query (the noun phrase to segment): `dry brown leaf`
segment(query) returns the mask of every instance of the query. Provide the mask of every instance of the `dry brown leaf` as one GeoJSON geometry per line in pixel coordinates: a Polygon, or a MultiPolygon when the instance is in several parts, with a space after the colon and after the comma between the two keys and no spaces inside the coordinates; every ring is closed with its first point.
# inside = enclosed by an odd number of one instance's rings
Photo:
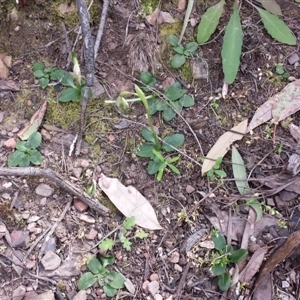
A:
{"type": "Polygon", "coordinates": [[[289,128],[290,132],[294,139],[298,142],[300,142],[300,130],[299,126],[294,125],[296,124],[291,123],[290,125],[289,123],[289,128]]]}
{"type": "Polygon", "coordinates": [[[171,13],[160,11],[157,7],[152,14],[147,16],[146,15],[146,20],[147,20],[149,24],[153,26],[162,24],[167,23],[174,23],[175,21],[175,19],[169,14],[171,13]]]}
{"type": "Polygon", "coordinates": [[[287,239],[282,246],[277,249],[269,258],[261,270],[257,279],[255,283],[254,290],[256,289],[256,288],[267,274],[278,264],[280,263],[293,253],[293,252],[300,244],[300,229],[299,231],[293,232],[287,239]]]}
{"type": "Polygon", "coordinates": [[[270,247],[262,247],[264,248],[260,248],[254,252],[251,258],[244,269],[243,270],[240,274],[240,281],[244,283],[249,283],[254,276],[259,270],[266,254],[269,248],[270,247]]]}
{"type": "Polygon", "coordinates": [[[277,0],[256,0],[260,3],[261,3],[264,8],[271,13],[275,15],[282,15],[282,12],[280,7],[276,1],[277,0]]]}
{"type": "Polygon", "coordinates": [[[19,136],[21,140],[27,140],[32,133],[36,132],[41,124],[47,108],[47,101],[45,101],[41,107],[37,110],[31,118],[29,124],[26,125],[23,129],[19,131],[17,135],[19,136]]]}
{"type": "Polygon", "coordinates": [[[157,219],[155,212],[153,208],[146,198],[133,187],[131,186],[126,187],[116,178],[111,178],[107,177],[103,174],[101,174],[99,179],[98,184],[103,191],[109,198],[116,207],[127,217],[134,216],[135,218],[135,222],[138,226],[152,230],[156,230],[163,229],[160,225],[157,219]]]}
{"type": "Polygon", "coordinates": [[[248,119],[246,119],[240,123],[229,131],[225,132],[217,141],[213,147],[210,150],[207,155],[205,160],[204,161],[201,172],[202,174],[203,175],[213,168],[215,164],[215,160],[221,157],[223,158],[225,154],[229,151],[230,147],[231,144],[237,140],[241,140],[246,132],[248,119]]]}
{"type": "Polygon", "coordinates": [[[178,3],[177,10],[181,12],[183,12],[185,10],[187,1],[185,0],[179,0],[178,3]]]}
{"type": "MultiPolygon", "coordinates": [[[[269,272],[263,279],[257,287],[253,294],[252,300],[272,300],[272,286],[271,275],[269,272]]],[[[251,299],[251,298],[252,297],[248,298],[251,299]]]]}

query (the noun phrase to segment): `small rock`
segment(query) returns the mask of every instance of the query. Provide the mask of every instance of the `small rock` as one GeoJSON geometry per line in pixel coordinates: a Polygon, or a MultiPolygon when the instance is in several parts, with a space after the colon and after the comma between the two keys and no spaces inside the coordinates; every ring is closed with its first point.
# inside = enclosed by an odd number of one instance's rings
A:
{"type": "Polygon", "coordinates": [[[84,214],[80,214],[78,217],[79,219],[85,222],[90,224],[94,224],[95,222],[95,218],[94,218],[91,216],[84,214]]]}
{"type": "Polygon", "coordinates": [[[23,219],[27,220],[30,216],[30,212],[28,211],[24,211],[21,215],[23,219]]]}
{"type": "Polygon", "coordinates": [[[47,202],[47,198],[45,197],[43,197],[40,201],[40,205],[43,206],[45,206],[47,202]]]}
{"type": "Polygon", "coordinates": [[[81,159],[79,163],[82,168],[87,168],[89,165],[89,161],[85,159],[81,159]]]}
{"type": "Polygon", "coordinates": [[[100,96],[105,93],[105,91],[104,87],[100,84],[99,80],[95,77],[94,76],[92,91],[92,99],[96,99],[100,96]]]}
{"type": "Polygon", "coordinates": [[[73,300],[85,300],[87,299],[87,295],[85,290],[83,290],[79,291],[74,297],[73,300]]]}
{"type": "Polygon", "coordinates": [[[26,269],[30,270],[28,269],[33,269],[35,267],[36,263],[36,261],[34,260],[27,260],[25,263],[25,264],[26,269]]]}
{"type": "Polygon", "coordinates": [[[5,141],[3,145],[7,148],[12,149],[14,149],[16,146],[16,140],[13,138],[8,139],[7,141],[5,141]]]}
{"type": "Polygon", "coordinates": [[[180,274],[183,270],[182,267],[178,264],[174,264],[174,270],[180,272],[180,274]]]}
{"type": "Polygon", "coordinates": [[[83,170],[81,167],[77,167],[79,168],[73,168],[73,170],[72,171],[74,176],[78,179],[80,178],[83,170]]]}
{"type": "Polygon", "coordinates": [[[26,292],[26,287],[22,285],[20,286],[13,291],[12,295],[12,299],[17,300],[22,300],[26,292]]]}
{"type": "Polygon", "coordinates": [[[29,232],[27,231],[13,230],[11,234],[10,235],[12,247],[15,248],[22,247],[27,248],[29,243],[29,232]]]}
{"type": "Polygon", "coordinates": [[[148,290],[150,294],[154,297],[157,293],[159,289],[159,285],[158,281],[153,281],[149,283],[148,286],[148,290]]]}
{"type": "Polygon", "coordinates": [[[77,211],[82,212],[86,211],[88,207],[88,205],[80,200],[78,199],[74,199],[74,203],[73,201],[75,207],[77,211]]]}
{"type": "Polygon", "coordinates": [[[297,53],[295,52],[289,56],[288,59],[289,64],[293,65],[295,63],[299,61],[299,57],[297,53]]]}
{"type": "Polygon", "coordinates": [[[10,194],[8,193],[4,193],[1,195],[1,199],[2,198],[5,200],[10,200],[11,198],[10,194]]]}
{"type": "Polygon", "coordinates": [[[26,292],[24,297],[23,300],[39,300],[39,296],[35,291],[31,290],[31,291],[26,292]]]}
{"type": "Polygon", "coordinates": [[[189,194],[194,192],[195,190],[195,188],[193,186],[189,185],[187,185],[186,190],[187,193],[189,194]]]}
{"type": "Polygon", "coordinates": [[[40,294],[39,295],[38,300],[55,300],[55,298],[54,293],[50,290],[44,293],[40,294]]]}
{"type": "Polygon", "coordinates": [[[101,296],[103,293],[103,289],[98,288],[96,291],[96,294],[97,296],[101,296]]]}
{"type": "Polygon", "coordinates": [[[41,262],[45,270],[54,270],[58,268],[61,263],[61,260],[59,256],[52,251],[48,251],[43,257],[41,260],[41,262]]]}
{"type": "Polygon", "coordinates": [[[163,299],[162,295],[158,294],[157,293],[154,297],[154,300],[162,300],[163,299]]]}
{"type": "Polygon", "coordinates": [[[17,22],[19,18],[17,9],[15,8],[13,8],[10,14],[10,19],[15,22],[17,22]]]}
{"type": "Polygon", "coordinates": [[[32,233],[33,232],[35,231],[36,223],[31,223],[27,226],[27,230],[32,233]]]}
{"type": "Polygon", "coordinates": [[[12,133],[16,133],[19,132],[20,129],[18,127],[14,127],[11,131],[12,133]]]}
{"type": "Polygon", "coordinates": [[[36,216],[32,216],[27,219],[27,223],[30,223],[38,221],[40,218],[41,217],[34,215],[36,216]]]}
{"type": "Polygon", "coordinates": [[[148,287],[150,282],[147,280],[143,282],[142,286],[142,290],[147,293],[148,293],[148,287]]]}
{"type": "Polygon", "coordinates": [[[282,281],[282,288],[288,288],[290,285],[288,281],[282,281]]]}
{"type": "Polygon", "coordinates": [[[150,281],[157,281],[158,279],[158,274],[154,273],[150,275],[150,281]]]}
{"type": "Polygon", "coordinates": [[[172,253],[168,260],[172,263],[178,263],[179,261],[179,257],[180,257],[179,253],[175,251],[175,252],[172,253]]]}
{"type": "Polygon", "coordinates": [[[37,195],[43,196],[44,197],[48,197],[52,195],[54,191],[54,189],[49,186],[49,185],[41,183],[42,184],[39,184],[35,191],[37,195]]]}
{"type": "Polygon", "coordinates": [[[95,236],[96,237],[98,233],[95,229],[92,228],[89,233],[85,235],[86,239],[90,240],[94,240],[95,236]]]}

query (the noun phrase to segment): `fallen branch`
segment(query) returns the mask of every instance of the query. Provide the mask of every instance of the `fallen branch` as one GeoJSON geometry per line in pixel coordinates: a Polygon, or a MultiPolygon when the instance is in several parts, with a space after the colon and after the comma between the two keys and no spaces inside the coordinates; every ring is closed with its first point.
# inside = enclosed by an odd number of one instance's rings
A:
{"type": "Polygon", "coordinates": [[[71,194],[75,196],[83,202],[87,204],[90,208],[94,210],[100,214],[106,216],[109,214],[110,210],[101,204],[98,200],[91,197],[80,189],[68,181],[63,178],[62,176],[55,172],[50,169],[44,169],[31,167],[23,168],[10,168],[0,167],[0,176],[26,176],[43,177],[48,179],[52,181],[57,184],[57,185],[71,194]]]}

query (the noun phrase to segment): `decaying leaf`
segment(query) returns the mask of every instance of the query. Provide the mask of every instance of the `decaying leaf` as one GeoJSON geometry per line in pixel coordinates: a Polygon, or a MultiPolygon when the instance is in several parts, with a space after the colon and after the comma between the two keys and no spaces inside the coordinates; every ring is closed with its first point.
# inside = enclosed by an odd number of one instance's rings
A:
{"type": "Polygon", "coordinates": [[[37,110],[31,118],[29,124],[26,125],[23,129],[19,131],[17,135],[19,136],[21,140],[27,140],[32,133],[36,132],[41,124],[42,121],[47,107],[47,101],[45,101],[41,107],[37,110]]]}
{"type": "Polygon", "coordinates": [[[262,300],[260,299],[267,300],[272,300],[272,280],[271,275],[269,272],[262,280],[257,287],[253,293],[253,298],[249,297],[253,300],[262,300]]]}
{"type": "Polygon", "coordinates": [[[204,161],[201,172],[202,174],[203,175],[209,171],[211,169],[212,169],[215,164],[215,160],[221,157],[223,158],[230,148],[231,144],[237,140],[241,140],[246,132],[248,119],[246,119],[240,123],[236,126],[222,135],[217,141],[213,147],[210,150],[207,155],[205,160],[204,161]]]}
{"type": "Polygon", "coordinates": [[[9,81],[4,80],[0,80],[0,91],[20,91],[20,88],[16,82],[12,80],[7,80],[9,81]]]}
{"type": "Polygon", "coordinates": [[[98,183],[100,187],[118,209],[127,217],[134,216],[135,218],[135,222],[138,226],[152,230],[156,230],[163,229],[160,225],[157,219],[155,212],[153,208],[146,198],[133,187],[131,186],[126,187],[116,178],[111,178],[107,177],[103,174],[101,174],[98,183]]]}
{"type": "Polygon", "coordinates": [[[256,288],[267,274],[278,264],[280,263],[293,253],[293,252],[300,244],[300,229],[299,231],[293,232],[287,239],[282,246],[277,249],[269,258],[261,270],[257,279],[255,283],[254,290],[256,289],[256,288]]]}
{"type": "Polygon", "coordinates": [[[280,7],[276,1],[277,0],[257,0],[257,2],[261,3],[264,8],[271,13],[275,15],[282,15],[282,12],[280,7]]]}
{"type": "Polygon", "coordinates": [[[0,54],[0,79],[6,80],[8,78],[9,74],[9,69],[11,66],[12,59],[11,56],[3,55],[5,54],[0,54]]]}
{"type": "Polygon", "coordinates": [[[146,20],[147,20],[149,24],[153,26],[162,24],[167,23],[174,23],[175,21],[175,20],[168,12],[164,12],[156,8],[152,14],[148,16],[146,16],[146,20]]]}
{"type": "Polygon", "coordinates": [[[291,123],[290,125],[289,123],[289,128],[290,132],[294,139],[298,142],[300,142],[300,127],[295,125],[296,124],[291,123]]]}

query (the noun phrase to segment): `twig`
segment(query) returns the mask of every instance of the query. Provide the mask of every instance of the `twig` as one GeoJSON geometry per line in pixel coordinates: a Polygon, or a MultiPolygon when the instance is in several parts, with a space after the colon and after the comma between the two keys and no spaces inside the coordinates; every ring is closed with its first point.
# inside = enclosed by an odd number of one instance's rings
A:
{"type": "Polygon", "coordinates": [[[102,9],[101,18],[97,35],[94,48],[94,60],[96,60],[98,53],[102,37],[104,31],[105,23],[106,20],[109,3],[109,0],[103,0],[103,4],[102,9]]]}
{"type": "Polygon", "coordinates": [[[106,216],[109,214],[110,210],[101,204],[98,200],[91,197],[80,189],[65,179],[60,175],[50,169],[44,169],[31,167],[23,168],[10,168],[0,167],[0,176],[26,176],[45,177],[55,183],[63,189],[80,199],[82,202],[86,203],[89,207],[97,212],[102,215],[106,216]]]}
{"type": "Polygon", "coordinates": [[[93,86],[94,72],[94,47],[89,20],[89,16],[86,4],[84,0],[77,0],[77,4],[79,12],[81,27],[83,35],[84,43],[84,53],[86,72],[86,85],[84,89],[82,107],[81,111],[80,124],[78,134],[78,139],[76,143],[76,149],[75,154],[77,157],[80,153],[83,135],[86,110],[89,98],[89,89],[93,86]]]}

